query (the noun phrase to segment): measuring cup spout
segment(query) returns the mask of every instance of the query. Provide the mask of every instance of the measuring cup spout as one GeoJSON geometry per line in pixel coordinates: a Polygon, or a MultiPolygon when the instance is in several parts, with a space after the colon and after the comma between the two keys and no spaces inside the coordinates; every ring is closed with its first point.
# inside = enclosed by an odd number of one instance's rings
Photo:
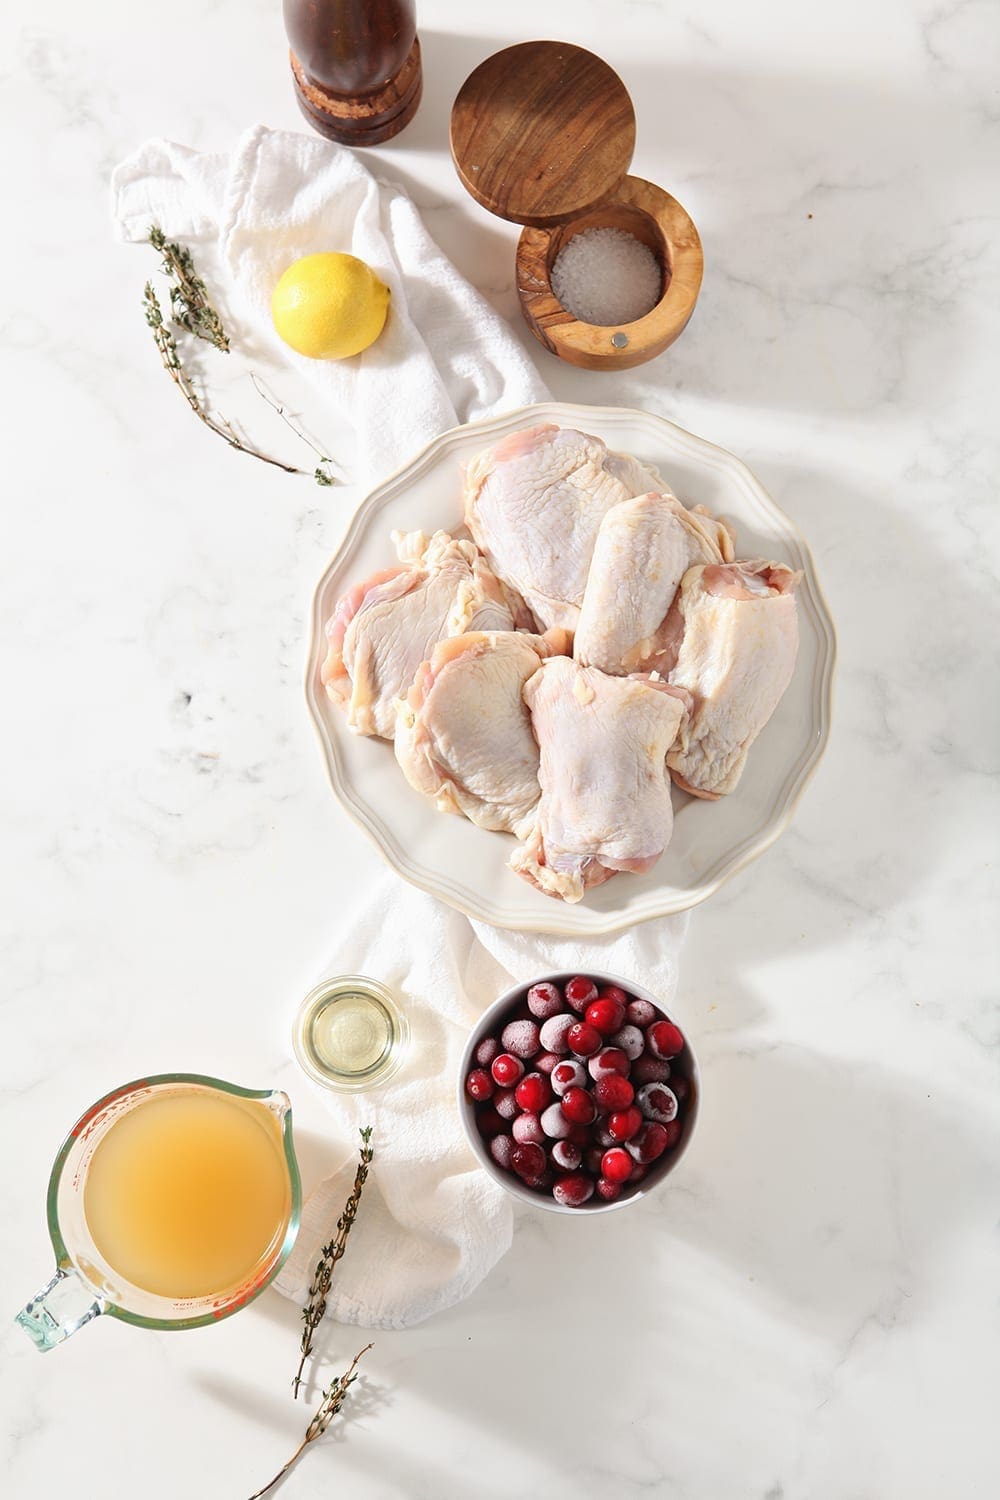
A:
{"type": "Polygon", "coordinates": [[[22,1327],[39,1351],[46,1352],[64,1341],[79,1329],[106,1310],[107,1301],[95,1293],[72,1267],[59,1267],[46,1286],[33,1297],[16,1317],[15,1321],[22,1327]]]}

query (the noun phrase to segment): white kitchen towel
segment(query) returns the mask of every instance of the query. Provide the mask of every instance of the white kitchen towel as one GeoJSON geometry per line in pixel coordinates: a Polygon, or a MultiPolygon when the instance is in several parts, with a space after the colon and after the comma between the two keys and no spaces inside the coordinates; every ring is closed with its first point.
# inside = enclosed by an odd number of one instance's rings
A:
{"type": "Polygon", "coordinates": [[[276,363],[289,362],[354,429],[357,447],[349,479],[367,484],[385,477],[436,435],[456,425],[547,398],[547,389],[506,323],[445,257],[428,234],[412,201],[400,187],[377,179],[352,151],[315,137],[258,126],[246,131],[232,153],[202,153],[159,139],[147,141],[113,171],[112,212],[122,239],[144,242],[152,222],[192,249],[196,267],[227,312],[276,363]],[[314,361],[294,354],[274,333],[270,312],[271,293],[282,271],[298,257],[322,251],[348,251],[371,265],[391,291],[390,314],[383,334],[367,352],[345,361],[314,361]]]}
{"type": "MultiPolygon", "coordinates": [[[[676,991],[678,955],[687,926],[686,914],[645,923],[619,935],[582,940],[510,933],[473,921],[387,873],[355,911],[337,915],[343,933],[323,974],[361,973],[380,979],[395,994],[411,1025],[410,1051],[398,1075],[382,1089],[359,1096],[329,1096],[331,1108],[346,1133],[372,1123],[376,1158],[346,1253],[335,1272],[327,1304],[336,1319],[369,1327],[400,1328],[414,1324],[468,1296],[511,1245],[514,1200],[479,1167],[465,1138],[456,1103],[458,1068],[469,1031],[487,1006],[509,987],[561,969],[601,970],[643,983],[668,1005],[676,991]]],[[[352,1185],[354,1158],[310,1195],[297,1245],[275,1285],[288,1296],[302,1303],[322,1243],[330,1238],[352,1185]]]]}

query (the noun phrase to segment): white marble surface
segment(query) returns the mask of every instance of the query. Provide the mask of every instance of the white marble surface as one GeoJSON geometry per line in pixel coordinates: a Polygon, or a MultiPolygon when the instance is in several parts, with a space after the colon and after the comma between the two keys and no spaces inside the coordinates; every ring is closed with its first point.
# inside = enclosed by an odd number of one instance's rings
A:
{"type": "MultiPolygon", "coordinates": [[[[282,1493],[297,1500],[464,1500],[464,1496],[721,1500],[916,1500],[1000,1493],[997,1300],[996,715],[996,358],[998,339],[997,10],[977,0],[846,0],[834,7],[681,0],[476,7],[422,0],[427,99],[409,132],[373,155],[409,187],[457,264],[509,312],[515,229],[487,217],[461,192],[444,151],[448,104],[465,73],[495,47],[542,33],[590,44],[622,72],[639,110],[636,170],[675,191],[702,229],[708,265],[701,303],[686,337],[658,363],[618,378],[569,371],[538,354],[556,397],[649,406],[743,456],[809,536],[841,632],[834,741],[789,834],[692,919],[680,1003],[707,1077],[701,1136],[670,1191],[636,1211],[587,1222],[530,1216],[500,1270],[464,1305],[413,1332],[379,1336],[347,1420],[305,1459],[282,1493]]],[[[0,320],[4,421],[2,1058],[3,1278],[10,1313],[50,1272],[43,1189],[60,1135],[81,1107],[122,1078],[180,1067],[287,1085],[307,1126],[306,1175],[336,1153],[289,1059],[289,1014],[328,948],[347,892],[375,876],[376,856],[331,801],[300,697],[304,607],[356,496],[285,478],[230,452],[198,429],[159,371],[137,303],[149,260],[110,239],[105,188],[112,164],[150,133],[221,149],[249,122],[296,126],[277,0],[173,0],[165,12],[113,0],[5,7],[1,21],[5,305],[0,320]]],[[[45,1359],[13,1328],[1,1331],[5,1494],[245,1498],[291,1450],[303,1421],[286,1388],[297,1335],[295,1308],[271,1294],[225,1325],[181,1336],[142,1334],[106,1319],[45,1359]]],[[[329,1330],[331,1362],[354,1352],[355,1331],[329,1330]]]]}

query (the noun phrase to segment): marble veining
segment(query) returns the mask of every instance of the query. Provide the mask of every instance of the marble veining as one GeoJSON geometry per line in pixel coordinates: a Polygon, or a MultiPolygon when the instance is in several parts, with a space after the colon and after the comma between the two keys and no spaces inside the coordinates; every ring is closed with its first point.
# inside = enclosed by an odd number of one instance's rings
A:
{"type": "MultiPolygon", "coordinates": [[[[677,1005],[698,1046],[706,1085],[699,1139],[667,1191],[629,1212],[587,1222],[526,1214],[507,1258],[469,1301],[410,1333],[380,1334],[344,1418],[281,1491],[297,1500],[464,1500],[468,1495],[635,1500],[974,1500],[999,1493],[996,1179],[1000,1152],[997,896],[997,367],[1000,332],[998,12],[983,0],[847,0],[833,9],[638,0],[506,4],[493,18],[453,0],[420,0],[426,98],[408,132],[369,156],[413,195],[444,251],[513,320],[515,227],[490,218],[462,192],[446,152],[447,111],[461,80],[486,54],[541,31],[592,47],[619,69],[640,120],[634,170],[673,191],[700,225],[706,281],[690,330],[662,359],[621,377],[564,369],[521,334],[556,399],[648,407],[741,455],[808,537],[841,639],[833,741],[789,832],[692,917],[677,1005]]],[[[301,697],[309,595],[355,506],[350,435],[338,413],[315,411],[283,372],[262,371],[338,462],[344,482],[330,491],[259,466],[200,430],[160,370],[138,304],[153,258],[113,242],[106,203],[110,167],[149,134],[222,150],[252,121],[299,129],[274,0],[174,0],[169,14],[54,0],[41,10],[7,6],[0,22],[7,303],[0,314],[6,508],[0,640],[5,687],[0,994],[4,1206],[0,1239],[10,1313],[51,1274],[43,1204],[49,1166],[67,1125],[107,1087],[148,1070],[186,1068],[289,1089],[313,1179],[345,1151],[290,1059],[290,1019],[378,858],[330,798],[301,697]]],[[[105,1319],[44,1360],[8,1322],[0,1326],[0,1466],[15,1496],[248,1496],[294,1448],[306,1417],[287,1395],[298,1334],[296,1308],[270,1293],[238,1319],[187,1335],[146,1335],[105,1319]]],[[[248,386],[246,361],[209,367],[220,408],[304,467],[308,458],[248,386]]],[[[323,1374],[345,1366],[358,1336],[331,1326],[322,1333],[323,1374]]]]}

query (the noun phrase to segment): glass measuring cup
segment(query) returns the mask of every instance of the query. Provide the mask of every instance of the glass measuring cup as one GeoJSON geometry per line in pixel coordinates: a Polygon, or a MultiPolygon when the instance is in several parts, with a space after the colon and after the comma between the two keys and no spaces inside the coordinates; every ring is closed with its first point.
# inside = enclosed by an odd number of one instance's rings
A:
{"type": "Polygon", "coordinates": [[[15,1318],[41,1352],[53,1348],[103,1312],[139,1327],[167,1330],[208,1326],[248,1305],[273,1279],[290,1254],[300,1224],[301,1184],[292,1141],[291,1105],[287,1095],[279,1091],[253,1091],[200,1074],[174,1073],[153,1076],[126,1084],[98,1100],[73,1126],[55,1159],[48,1186],[47,1219],[57,1264],[54,1276],[26,1305],[15,1318]],[[148,1099],[195,1092],[227,1095],[268,1113],[277,1121],[288,1192],[288,1214],[250,1271],[238,1283],[205,1295],[186,1297],[160,1296],[130,1281],[104,1258],[95,1241],[84,1212],[84,1192],[89,1169],[99,1144],[123,1117],[148,1099]]]}

